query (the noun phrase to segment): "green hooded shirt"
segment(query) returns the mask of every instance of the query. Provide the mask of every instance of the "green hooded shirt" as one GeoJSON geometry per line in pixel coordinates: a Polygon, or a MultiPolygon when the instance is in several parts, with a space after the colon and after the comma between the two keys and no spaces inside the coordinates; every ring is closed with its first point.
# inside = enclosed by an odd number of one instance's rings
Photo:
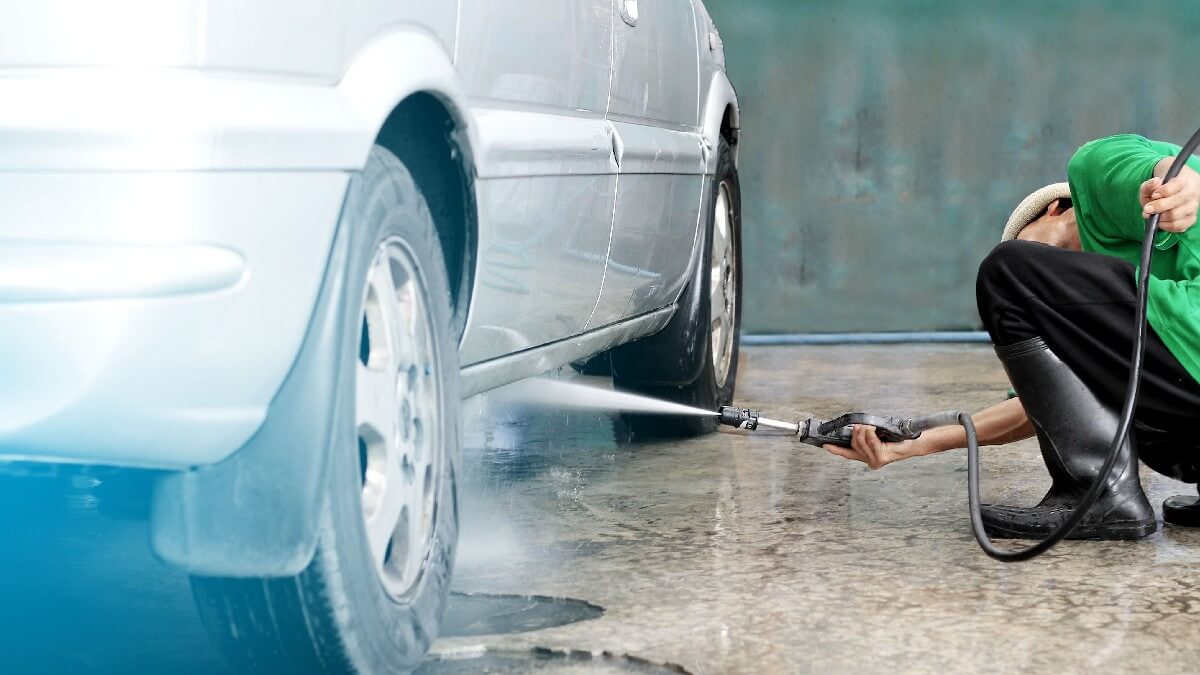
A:
{"type": "MultiPolygon", "coordinates": [[[[1068,179],[1083,250],[1116,256],[1138,267],[1144,227],[1139,192],[1141,184],[1152,177],[1155,166],[1162,158],[1178,155],[1181,146],[1152,141],[1138,135],[1124,134],[1095,140],[1081,147],[1068,163],[1068,179]]],[[[1196,381],[1200,382],[1200,229],[1199,225],[1182,234],[1158,232],[1149,281],[1148,321],[1169,349],[1196,381]]],[[[1187,161],[1190,167],[1200,172],[1200,161],[1194,156],[1187,161]]]]}

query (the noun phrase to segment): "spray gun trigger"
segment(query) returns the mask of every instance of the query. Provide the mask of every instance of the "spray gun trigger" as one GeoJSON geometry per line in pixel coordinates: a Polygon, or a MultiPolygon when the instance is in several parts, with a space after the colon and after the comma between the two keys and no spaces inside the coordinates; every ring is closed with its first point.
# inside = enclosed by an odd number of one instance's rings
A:
{"type": "Polygon", "coordinates": [[[820,425],[817,432],[822,435],[844,435],[848,440],[854,425],[863,425],[875,427],[877,437],[886,442],[896,442],[917,439],[922,433],[913,429],[912,420],[896,417],[883,416],[865,413],[848,413],[820,425]]]}

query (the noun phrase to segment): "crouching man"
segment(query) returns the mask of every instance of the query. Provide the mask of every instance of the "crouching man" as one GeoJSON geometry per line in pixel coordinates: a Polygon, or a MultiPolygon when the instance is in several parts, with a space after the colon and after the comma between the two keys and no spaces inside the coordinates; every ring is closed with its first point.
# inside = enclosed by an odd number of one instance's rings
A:
{"type": "MultiPolygon", "coordinates": [[[[1133,539],[1155,532],[1155,512],[1139,485],[1138,457],[1154,470],[1185,482],[1200,482],[1200,444],[1195,429],[1200,410],[1200,235],[1192,232],[1200,205],[1200,160],[1192,157],[1179,177],[1164,185],[1162,179],[1181,147],[1129,134],[1088,142],[1068,162],[1068,182],[1045,187],[1026,198],[1008,220],[1003,241],[981,264],[977,280],[977,308],[1018,397],[973,415],[981,444],[1004,444],[1036,435],[1053,484],[1041,502],[1034,507],[984,506],[984,525],[992,537],[1043,538],[1062,522],[1098,476],[1115,433],[1128,379],[1136,331],[1136,273],[1146,216],[1161,214],[1149,284],[1148,331],[1140,399],[1136,408],[1132,444],[1126,441],[1107,487],[1070,538],[1133,539]]],[[[870,427],[855,428],[853,448],[827,446],[828,452],[878,468],[895,461],[965,446],[965,434],[959,426],[933,430],[913,442],[882,443],[870,427]]],[[[1177,525],[1200,525],[1200,506],[1196,497],[1173,497],[1164,504],[1164,519],[1177,525]]]]}

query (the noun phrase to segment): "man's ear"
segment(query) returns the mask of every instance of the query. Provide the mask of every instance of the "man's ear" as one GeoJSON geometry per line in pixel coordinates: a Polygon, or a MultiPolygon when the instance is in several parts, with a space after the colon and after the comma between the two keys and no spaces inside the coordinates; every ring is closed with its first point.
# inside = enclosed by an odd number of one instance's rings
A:
{"type": "Polygon", "coordinates": [[[1048,206],[1046,210],[1046,215],[1055,216],[1060,215],[1063,211],[1061,208],[1061,199],[1054,199],[1048,206]]]}

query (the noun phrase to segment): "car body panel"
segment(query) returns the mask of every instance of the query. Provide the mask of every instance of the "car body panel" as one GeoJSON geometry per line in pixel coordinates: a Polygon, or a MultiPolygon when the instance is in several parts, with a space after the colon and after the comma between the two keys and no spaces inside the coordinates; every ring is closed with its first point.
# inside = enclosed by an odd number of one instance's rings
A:
{"type": "Polygon", "coordinates": [[[460,352],[463,365],[470,365],[582,333],[599,293],[605,264],[609,233],[606,220],[611,220],[615,176],[582,176],[563,178],[538,177],[480,180],[476,188],[482,216],[480,220],[480,240],[472,308],[460,352]]]}
{"type": "Polygon", "coordinates": [[[169,68],[254,73],[335,84],[358,50],[382,33],[400,25],[419,26],[433,36],[449,56],[454,54],[457,25],[457,2],[408,0],[114,0],[98,4],[76,0],[39,0],[35,2],[0,2],[0,65],[16,68],[74,67],[101,68],[169,68]]]}
{"type": "MultiPolygon", "coordinates": [[[[399,102],[416,92],[435,92],[460,117],[467,113],[466,98],[459,85],[449,56],[428,32],[404,26],[379,37],[360,50],[337,86],[231,77],[226,74],[189,70],[49,68],[32,70],[0,69],[0,142],[0,170],[85,171],[357,170],[361,168],[382,123],[399,102]],[[421,62],[422,69],[395,70],[396,62],[421,62]]],[[[473,125],[466,125],[468,138],[474,133],[473,125]]]]}
{"type": "MultiPolygon", "coordinates": [[[[638,18],[633,26],[623,19],[619,10],[614,21],[614,65],[609,110],[609,118],[694,130],[698,123],[699,71],[695,14],[691,0],[632,0],[632,4],[638,6],[638,18]]],[[[628,5],[631,0],[616,0],[617,5],[628,5]]]]}
{"type": "Polygon", "coordinates": [[[0,175],[0,258],[37,252],[58,262],[39,277],[11,278],[20,268],[6,267],[0,278],[0,410],[0,446],[7,456],[175,469],[218,461],[240,447],[263,422],[267,407],[293,362],[309,322],[346,183],[346,172],[5,172],[0,175]],[[262,222],[286,223],[289,237],[277,237],[262,222]]]}
{"type": "Polygon", "coordinates": [[[703,188],[702,175],[685,176],[649,174],[636,181],[621,181],[618,188],[618,205],[614,221],[621,225],[614,228],[602,294],[588,327],[606,326],[633,316],[674,303],[683,288],[694,257],[700,199],[703,188]]]}
{"type": "Polygon", "coordinates": [[[56,272],[0,280],[0,360],[9,378],[0,398],[11,413],[0,427],[0,456],[177,469],[215,462],[233,455],[262,423],[305,335],[349,173],[361,168],[385,119],[408,95],[436,95],[456,121],[474,183],[479,234],[473,292],[461,361],[494,387],[660,328],[696,259],[700,206],[725,110],[737,102],[714,50],[706,48],[707,13],[684,0],[643,1],[637,27],[621,19],[623,0],[487,2],[433,2],[365,0],[115,2],[100,10],[60,0],[0,7],[0,196],[0,260],[62,252],[56,272]],[[144,270],[82,284],[62,269],[108,276],[120,267],[144,270]],[[171,269],[144,263],[151,247],[171,269]],[[649,68],[688,72],[671,79],[649,68]],[[546,32],[550,18],[569,29],[546,32]],[[281,49],[300,39],[312,49],[281,49]],[[499,42],[474,39],[492,29],[499,42]]]}
{"type": "Polygon", "coordinates": [[[682,289],[692,260],[697,231],[700,199],[705,181],[699,134],[641,125],[613,122],[626,148],[622,156],[616,210],[603,291],[588,327],[604,326],[673,303],[682,289]]]}
{"type": "Polygon", "coordinates": [[[479,207],[479,248],[472,307],[460,352],[465,366],[557,341],[582,332],[600,294],[613,214],[617,172],[611,126],[605,121],[612,57],[612,0],[523,0],[503,4],[488,0],[462,0],[457,68],[467,92],[477,128],[477,199],[479,207]],[[546,35],[546,26],[554,27],[553,40],[546,35]]]}
{"type": "MultiPolygon", "coordinates": [[[[614,68],[608,117],[616,133],[620,171],[608,262],[601,295],[588,327],[605,326],[673,303],[681,292],[697,241],[699,203],[705,180],[704,147],[698,124],[699,63],[697,49],[696,15],[691,0],[659,0],[637,3],[636,21],[629,21],[629,10],[614,20],[614,68]]],[[[617,0],[620,6],[631,7],[627,0],[617,0]]]]}
{"type": "Polygon", "coordinates": [[[483,180],[576,175],[616,175],[617,167],[613,151],[612,126],[600,119],[590,119],[548,113],[475,107],[472,111],[478,142],[475,153],[477,179],[483,180]]]}
{"type": "MultiPolygon", "coordinates": [[[[740,118],[738,98],[724,71],[717,71],[712,74],[707,100],[702,132],[706,151],[706,173],[711,174],[715,172],[718,155],[715,151],[721,141],[722,126],[728,113],[731,128],[736,141],[737,136],[740,132],[740,118]]],[[[739,145],[735,142],[732,148],[736,165],[738,157],[739,145]]]]}
{"type": "Polygon", "coordinates": [[[649,313],[561,340],[468,366],[463,367],[461,385],[463,396],[469,396],[485,392],[527,377],[532,377],[569,363],[580,361],[594,355],[658,332],[667,325],[675,313],[675,307],[669,306],[649,313]]]}
{"type": "MultiPolygon", "coordinates": [[[[51,68],[27,71],[0,70],[0,91],[9,103],[0,109],[0,190],[5,208],[0,217],[0,258],[34,245],[69,245],[82,269],[110,269],[115,248],[216,246],[244,259],[243,279],[232,288],[166,295],[154,279],[132,278],[116,297],[102,297],[83,279],[74,298],[67,287],[52,303],[15,295],[0,299],[0,401],[10,410],[0,428],[0,457],[176,469],[221,461],[241,448],[261,425],[308,328],[350,171],[361,167],[384,120],[399,102],[414,92],[434,92],[465,121],[466,104],[448,53],[429,31],[403,26],[380,36],[361,49],[337,86],[252,80],[189,70],[158,70],[51,68]],[[397,72],[394,63],[421,62],[424,67],[397,72]],[[76,106],[81,90],[94,105],[76,106]]],[[[469,142],[474,128],[467,125],[462,136],[469,142]]]]}
{"type": "Polygon", "coordinates": [[[465,89],[476,107],[543,109],[559,114],[577,111],[581,116],[602,115],[607,109],[612,46],[612,0],[514,0],[508,3],[489,0],[460,0],[460,27],[456,62],[465,89]]]}

